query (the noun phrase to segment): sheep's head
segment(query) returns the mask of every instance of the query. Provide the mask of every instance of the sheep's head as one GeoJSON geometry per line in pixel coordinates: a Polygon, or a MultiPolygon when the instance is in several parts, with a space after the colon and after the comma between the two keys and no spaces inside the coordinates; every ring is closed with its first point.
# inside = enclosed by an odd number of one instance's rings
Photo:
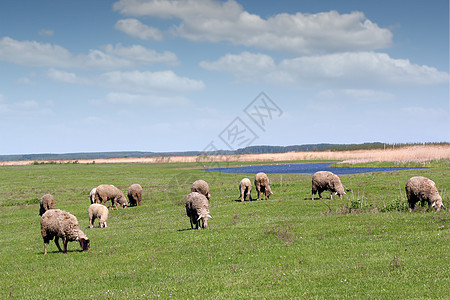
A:
{"type": "Polygon", "coordinates": [[[268,186],[266,187],[264,193],[265,191],[265,197],[266,195],[267,199],[270,199],[270,195],[274,194],[273,193],[271,190],[270,186],[268,186]]]}
{"type": "Polygon", "coordinates": [[[125,209],[128,205],[128,203],[124,195],[121,195],[118,200],[118,203],[125,209]]]}
{"type": "Polygon", "coordinates": [[[81,237],[83,238],[79,238],[78,240],[83,251],[88,251],[90,247],[90,240],[86,237],[81,237]]]}
{"type": "Polygon", "coordinates": [[[209,225],[207,225],[207,221],[208,219],[212,219],[212,216],[208,213],[206,214],[202,214],[198,217],[197,222],[198,224],[201,220],[202,224],[202,226],[200,227],[205,228],[209,225]]]}
{"type": "Polygon", "coordinates": [[[432,207],[434,207],[438,213],[439,211],[440,213],[441,207],[443,207],[443,204],[442,199],[440,195],[437,195],[436,200],[435,198],[433,202],[432,203],[432,207]]]}

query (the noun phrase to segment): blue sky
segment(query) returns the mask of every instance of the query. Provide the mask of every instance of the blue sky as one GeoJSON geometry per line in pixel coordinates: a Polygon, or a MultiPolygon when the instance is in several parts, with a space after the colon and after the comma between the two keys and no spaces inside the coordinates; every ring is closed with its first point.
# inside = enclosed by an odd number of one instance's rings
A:
{"type": "Polygon", "coordinates": [[[418,1],[383,0],[379,1],[221,1],[215,0],[159,1],[130,0],[110,1],[47,1],[0,1],[0,154],[91,152],[104,151],[170,151],[234,149],[251,145],[287,145],[317,143],[358,143],[379,141],[389,143],[450,141],[449,92],[449,4],[448,0],[418,1]]]}

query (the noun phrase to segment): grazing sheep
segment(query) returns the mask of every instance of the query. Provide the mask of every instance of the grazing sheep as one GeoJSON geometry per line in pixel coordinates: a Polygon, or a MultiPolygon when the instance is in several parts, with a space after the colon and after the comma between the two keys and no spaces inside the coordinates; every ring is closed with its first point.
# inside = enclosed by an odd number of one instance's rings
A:
{"type": "Polygon", "coordinates": [[[205,195],[208,200],[210,199],[209,188],[209,186],[207,182],[203,180],[197,180],[192,184],[191,191],[192,192],[197,192],[201,194],[205,195]]]}
{"type": "Polygon", "coordinates": [[[416,202],[420,201],[423,208],[425,201],[428,202],[428,209],[434,207],[438,213],[443,205],[442,198],[440,195],[437,188],[435,182],[425,177],[420,176],[416,176],[409,179],[406,184],[405,188],[408,201],[409,205],[409,211],[412,212],[415,206],[416,202]]]}
{"type": "Polygon", "coordinates": [[[46,194],[42,196],[40,200],[40,206],[39,215],[42,216],[46,211],[50,209],[54,209],[55,206],[54,201],[54,197],[50,194],[46,194]]]}
{"type": "Polygon", "coordinates": [[[142,199],[143,190],[140,184],[133,184],[129,187],[128,191],[128,195],[127,195],[129,200],[130,206],[136,206],[134,205],[140,206],[142,199]]]}
{"type": "Polygon", "coordinates": [[[99,219],[99,226],[100,228],[107,227],[106,221],[108,217],[109,213],[109,211],[107,207],[101,204],[95,203],[89,206],[88,210],[89,216],[89,220],[90,228],[93,228],[93,226],[95,219],[99,219]]]}
{"type": "Polygon", "coordinates": [[[192,192],[186,196],[185,200],[186,214],[190,219],[191,229],[193,229],[195,224],[195,229],[199,229],[199,223],[202,222],[201,228],[207,227],[207,220],[211,218],[212,220],[212,216],[210,214],[210,208],[207,197],[197,192],[192,192]]]}
{"type": "Polygon", "coordinates": [[[112,185],[110,185],[102,184],[102,185],[97,186],[95,195],[97,203],[106,204],[107,201],[110,200],[110,208],[113,208],[118,209],[119,204],[124,208],[128,207],[128,203],[122,191],[116,187],[112,185]]]}
{"type": "Polygon", "coordinates": [[[254,182],[257,192],[257,200],[261,200],[261,192],[264,195],[266,200],[270,198],[270,197],[273,193],[271,190],[269,183],[269,180],[266,174],[262,172],[256,174],[254,182]]]}
{"type": "Polygon", "coordinates": [[[314,196],[316,192],[318,192],[319,198],[322,199],[321,193],[324,191],[329,191],[331,200],[334,193],[339,196],[341,200],[343,195],[347,191],[352,191],[348,189],[345,189],[338,175],[328,171],[319,171],[312,175],[312,200],[314,200],[314,196]]]}
{"type": "Polygon", "coordinates": [[[93,188],[90,192],[89,196],[91,201],[91,204],[96,203],[95,195],[96,193],[96,188],[93,188]]]}
{"type": "Polygon", "coordinates": [[[241,200],[242,203],[247,197],[247,194],[250,201],[252,200],[251,195],[251,191],[252,187],[251,182],[249,178],[244,178],[240,181],[239,186],[239,188],[241,200]]]}
{"type": "Polygon", "coordinates": [[[88,238],[79,228],[78,222],[76,217],[68,212],[57,209],[50,209],[43,214],[40,221],[41,227],[41,232],[44,242],[44,254],[47,254],[47,244],[55,237],[55,243],[59,251],[62,252],[67,253],[67,243],[70,241],[78,241],[83,251],[89,250],[90,242],[88,238]],[[60,247],[59,242],[59,238],[62,238],[64,247],[64,252],[60,247]]]}

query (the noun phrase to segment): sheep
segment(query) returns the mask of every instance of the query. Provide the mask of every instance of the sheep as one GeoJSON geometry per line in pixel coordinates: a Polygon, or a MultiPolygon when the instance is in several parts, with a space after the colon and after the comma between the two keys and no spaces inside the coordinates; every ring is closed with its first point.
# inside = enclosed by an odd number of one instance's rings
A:
{"type": "Polygon", "coordinates": [[[197,192],[191,192],[186,196],[185,201],[186,214],[190,219],[191,229],[193,229],[195,224],[195,229],[199,229],[199,223],[202,221],[201,228],[207,228],[207,220],[213,218],[210,214],[210,208],[208,200],[204,195],[197,192]]]}
{"type": "Polygon", "coordinates": [[[97,203],[105,204],[109,200],[111,201],[110,206],[111,209],[116,208],[114,209],[118,209],[118,207],[119,203],[123,208],[125,208],[129,205],[122,191],[116,187],[112,185],[101,184],[96,189],[95,197],[97,203]]]}
{"type": "Polygon", "coordinates": [[[107,227],[107,225],[106,221],[108,217],[109,213],[109,211],[107,207],[101,204],[95,203],[89,206],[88,210],[89,216],[89,220],[90,228],[93,228],[94,222],[96,218],[99,220],[99,226],[100,228],[107,227]]]}
{"type": "Polygon", "coordinates": [[[41,227],[41,233],[44,243],[44,254],[47,254],[47,244],[55,237],[55,243],[59,251],[60,252],[67,253],[67,243],[70,241],[78,241],[83,251],[89,251],[90,242],[88,238],[79,228],[77,218],[73,215],[65,211],[58,209],[50,209],[43,214],[40,221],[41,227]],[[59,238],[62,238],[64,247],[64,252],[59,245],[59,238]]]}
{"type": "Polygon", "coordinates": [[[39,215],[42,216],[46,211],[50,209],[54,209],[55,206],[54,201],[54,197],[50,194],[46,194],[42,196],[40,200],[40,206],[39,215]]]}
{"type": "Polygon", "coordinates": [[[256,174],[254,182],[257,192],[257,200],[261,200],[261,193],[265,194],[264,195],[266,200],[270,198],[270,197],[273,193],[271,190],[269,183],[269,180],[266,174],[262,172],[256,174]]]}
{"type": "Polygon", "coordinates": [[[209,186],[207,182],[203,180],[197,180],[192,184],[191,191],[192,192],[197,192],[204,195],[209,201],[210,197],[209,190],[209,186]]]}
{"type": "Polygon", "coordinates": [[[250,201],[252,200],[251,196],[251,192],[252,186],[251,182],[249,178],[244,178],[240,181],[239,186],[239,188],[241,200],[242,203],[247,197],[247,194],[250,201]]]}
{"type": "Polygon", "coordinates": [[[93,188],[90,192],[89,196],[90,198],[91,204],[97,203],[96,202],[95,196],[96,192],[96,188],[93,188]]]}
{"type": "Polygon", "coordinates": [[[346,191],[352,191],[349,189],[345,189],[338,175],[328,171],[319,171],[314,173],[312,177],[312,200],[314,200],[314,196],[318,191],[319,198],[322,199],[321,193],[325,190],[331,192],[330,198],[333,199],[333,193],[339,196],[341,200],[346,191]]]}
{"type": "Polygon", "coordinates": [[[428,202],[428,209],[434,207],[438,213],[443,205],[442,198],[439,194],[438,190],[434,181],[422,176],[417,176],[409,179],[406,184],[405,187],[407,197],[409,206],[409,211],[412,212],[415,206],[416,202],[420,201],[423,208],[425,201],[428,202]]]}
{"type": "Polygon", "coordinates": [[[135,206],[135,205],[139,206],[141,205],[143,189],[142,189],[141,185],[137,184],[133,184],[129,187],[128,192],[128,194],[127,195],[129,200],[130,206],[135,206]]]}

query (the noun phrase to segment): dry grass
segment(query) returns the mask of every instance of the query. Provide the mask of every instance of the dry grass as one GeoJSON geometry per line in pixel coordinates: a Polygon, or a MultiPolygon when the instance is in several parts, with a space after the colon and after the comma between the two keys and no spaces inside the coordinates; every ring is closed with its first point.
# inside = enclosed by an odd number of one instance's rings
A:
{"type": "MultiPolygon", "coordinates": [[[[189,162],[236,161],[282,161],[305,160],[337,160],[349,163],[356,163],[377,161],[418,162],[422,162],[435,160],[450,159],[450,145],[423,145],[418,146],[413,146],[396,148],[369,150],[335,151],[315,151],[257,154],[231,155],[205,156],[182,156],[162,157],[140,158],[116,158],[88,160],[77,160],[78,163],[147,163],[178,162],[185,163],[189,162]]],[[[34,163],[34,161],[11,161],[7,162],[0,162],[0,165],[28,165],[34,163]]],[[[74,162],[69,160],[59,160],[52,162],[61,163],[69,163],[74,162]]],[[[48,161],[37,161],[40,163],[48,161]]]]}

